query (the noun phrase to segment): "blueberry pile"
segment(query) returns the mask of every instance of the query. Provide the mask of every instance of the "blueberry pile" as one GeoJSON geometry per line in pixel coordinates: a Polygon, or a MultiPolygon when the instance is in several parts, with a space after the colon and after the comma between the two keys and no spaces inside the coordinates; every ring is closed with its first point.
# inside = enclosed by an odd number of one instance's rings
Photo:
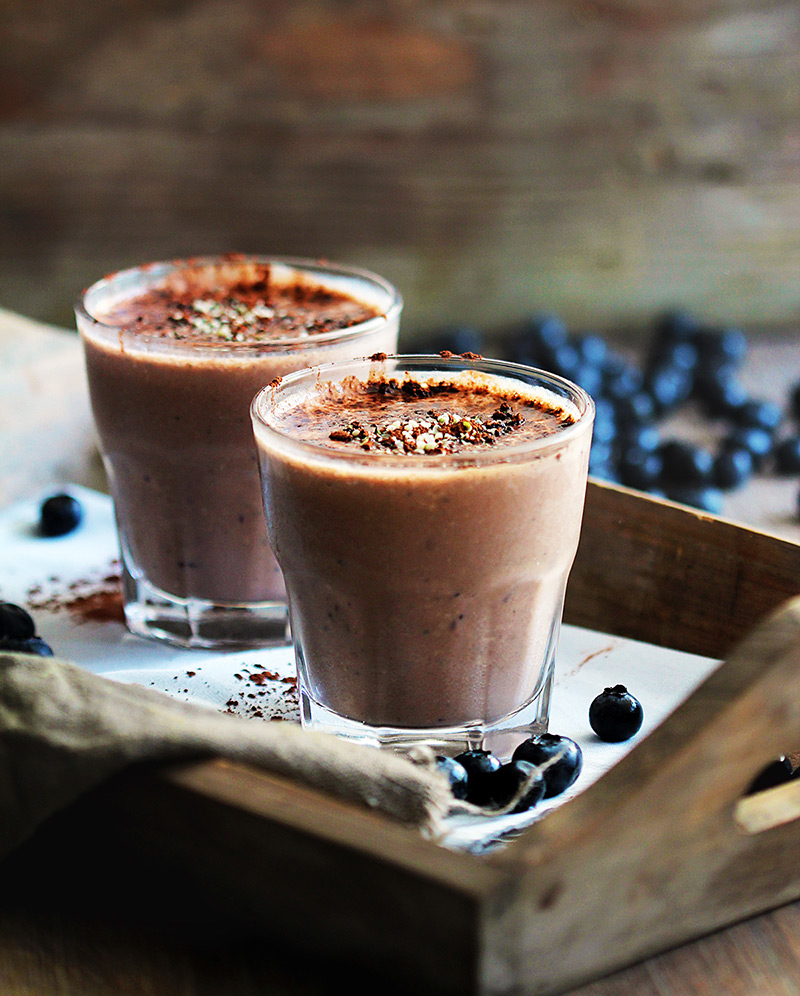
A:
{"type": "Polygon", "coordinates": [[[0,602],[0,652],[17,652],[31,654],[38,656],[53,656],[53,650],[37,634],[34,620],[25,609],[15,604],[6,602],[0,602]]]}
{"type": "MultiPolygon", "coordinates": [[[[721,510],[723,493],[740,487],[757,471],[800,476],[800,382],[791,390],[786,411],[770,401],[750,396],[739,376],[749,348],[744,333],[736,328],[709,328],[684,311],[671,311],[657,318],[642,364],[634,364],[612,349],[604,338],[594,334],[573,335],[558,316],[543,314],[529,318],[510,331],[503,351],[506,359],[558,373],[583,387],[596,401],[596,414],[589,472],[595,477],[684,503],[717,515],[721,510]],[[659,424],[689,401],[695,403],[704,415],[720,426],[721,438],[713,452],[678,438],[665,438],[659,424]]],[[[470,327],[456,327],[435,332],[424,345],[433,351],[485,352],[480,331],[470,327]]]]}
{"type": "Polygon", "coordinates": [[[510,812],[517,813],[526,811],[544,799],[559,795],[575,782],[582,768],[582,753],[578,744],[566,737],[546,733],[531,737],[519,744],[509,761],[503,764],[496,756],[486,750],[474,749],[465,751],[452,758],[444,756],[437,757],[437,766],[447,777],[454,797],[487,809],[505,809],[516,800],[510,812]]]}

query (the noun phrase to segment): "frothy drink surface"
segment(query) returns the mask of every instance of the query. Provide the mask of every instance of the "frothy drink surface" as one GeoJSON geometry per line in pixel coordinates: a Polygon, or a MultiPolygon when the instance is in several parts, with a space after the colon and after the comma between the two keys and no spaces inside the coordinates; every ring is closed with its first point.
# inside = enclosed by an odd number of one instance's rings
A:
{"type": "Polygon", "coordinates": [[[343,340],[320,343],[314,337],[355,326],[382,313],[372,304],[291,270],[232,259],[226,263],[175,270],[151,286],[109,297],[92,311],[96,320],[121,331],[101,331],[84,322],[83,337],[94,414],[109,474],[121,534],[129,546],[129,558],[153,585],[173,595],[226,603],[251,603],[283,598],[283,579],[268,544],[249,409],[252,398],[266,383],[297,368],[395,346],[397,330],[383,323],[365,343],[343,340]]]}
{"type": "Polygon", "coordinates": [[[257,429],[271,538],[286,578],[303,682],[314,700],[337,713],[377,727],[443,728],[481,720],[492,723],[522,707],[539,693],[555,623],[559,623],[565,583],[578,544],[591,431],[566,432],[580,417],[570,402],[546,391],[476,371],[426,376],[381,374],[316,385],[305,393],[262,395],[262,418],[280,434],[257,429]]]}

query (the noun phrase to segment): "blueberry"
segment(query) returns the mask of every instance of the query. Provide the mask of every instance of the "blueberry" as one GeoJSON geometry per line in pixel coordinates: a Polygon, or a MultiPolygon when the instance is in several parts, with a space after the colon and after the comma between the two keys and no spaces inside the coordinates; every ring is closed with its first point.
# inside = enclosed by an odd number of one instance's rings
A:
{"type": "Polygon", "coordinates": [[[713,515],[721,515],[723,508],[722,494],[718,489],[711,487],[698,487],[685,486],[681,487],[666,487],[666,496],[672,501],[689,506],[713,515]]]}
{"type": "Polygon", "coordinates": [[[793,774],[793,767],[787,756],[782,756],[769,764],[755,777],[746,790],[744,795],[751,795],[779,785],[792,780],[793,774]]]}
{"type": "Polygon", "coordinates": [[[794,436],[786,439],[779,443],[775,449],[775,453],[776,467],[779,473],[787,476],[800,474],[800,436],[794,436]]]}
{"type": "Polygon", "coordinates": [[[53,656],[53,652],[49,645],[44,642],[39,636],[34,636],[26,639],[20,639],[0,638],[0,652],[15,652],[48,657],[53,656]]]}
{"type": "Polygon", "coordinates": [[[661,445],[661,439],[658,429],[652,425],[634,425],[625,426],[621,433],[620,444],[623,453],[626,449],[635,447],[650,452],[656,451],[661,445]]]}
{"type": "Polygon", "coordinates": [[[633,446],[626,449],[621,455],[618,462],[620,477],[623,484],[632,488],[647,491],[655,487],[661,478],[662,470],[662,459],[659,453],[633,446]]]}
{"type": "Polygon", "coordinates": [[[657,367],[649,373],[645,385],[652,398],[657,411],[663,413],[673,410],[681,404],[690,396],[693,386],[693,376],[688,372],[676,367],[657,367]]]}
{"type": "Polygon", "coordinates": [[[546,349],[543,354],[542,362],[547,368],[564,377],[572,379],[580,363],[578,351],[574,346],[567,342],[552,350],[546,349]]]}
{"type": "Polygon", "coordinates": [[[441,755],[436,757],[436,765],[439,771],[445,775],[448,781],[452,795],[457,799],[467,799],[468,774],[464,766],[453,758],[441,755]]]}
{"type": "Polygon", "coordinates": [[[500,760],[488,751],[477,749],[471,749],[463,752],[455,756],[454,760],[460,764],[467,772],[467,786],[466,801],[478,805],[487,805],[491,800],[490,776],[500,767],[500,760]]]}
{"type": "Polygon", "coordinates": [[[734,367],[740,367],[745,359],[748,351],[747,338],[741,330],[735,328],[720,329],[704,329],[700,331],[696,339],[702,363],[715,362],[723,362],[734,367]]]}
{"type": "Polygon", "coordinates": [[[582,751],[578,744],[566,737],[547,733],[531,737],[519,744],[512,756],[513,761],[527,761],[539,767],[554,758],[559,758],[542,771],[545,787],[544,798],[549,798],[559,795],[575,782],[582,768],[582,751]]]}
{"type": "Polygon", "coordinates": [[[600,369],[603,365],[609,353],[609,351],[606,341],[598,335],[587,333],[580,337],[576,342],[581,357],[585,362],[594,367],[600,369]]]}
{"type": "Polygon", "coordinates": [[[545,780],[533,764],[522,760],[514,760],[502,765],[492,773],[488,781],[490,789],[490,797],[488,805],[498,808],[503,808],[509,805],[525,784],[527,789],[510,812],[517,813],[526,811],[540,802],[546,793],[545,780]]]}
{"type": "Polygon", "coordinates": [[[564,324],[557,315],[539,314],[528,319],[512,332],[512,358],[537,363],[541,362],[544,353],[556,349],[567,342],[568,334],[564,324]]]}
{"type": "Polygon", "coordinates": [[[634,736],[641,728],[644,716],[641,704],[627,689],[623,684],[607,688],[591,702],[589,713],[589,720],[591,728],[600,739],[606,742],[622,742],[634,736]]]}
{"type": "Polygon", "coordinates": [[[615,357],[604,364],[603,373],[603,390],[608,397],[614,400],[619,400],[642,390],[644,383],[644,377],[639,369],[615,357]]]}
{"type": "Polygon", "coordinates": [[[646,424],[654,420],[656,409],[652,396],[644,390],[623,398],[617,399],[615,403],[618,423],[622,426],[646,424]]]}
{"type": "Polygon", "coordinates": [[[800,421],[800,381],[799,381],[791,387],[789,393],[790,408],[793,415],[796,420],[800,421]]]}
{"type": "Polygon", "coordinates": [[[592,438],[593,442],[611,443],[617,435],[616,411],[614,404],[607,398],[599,397],[595,399],[595,415],[592,438]]]}
{"type": "Polygon", "coordinates": [[[772,433],[778,429],[783,419],[783,413],[779,406],[767,401],[750,400],[736,410],[736,420],[738,424],[747,427],[757,428],[772,433]]]}
{"type": "Polygon", "coordinates": [[[663,482],[667,484],[697,486],[707,485],[711,478],[714,461],[712,454],[706,450],[693,444],[674,439],[665,442],[659,450],[663,463],[663,482]]]}
{"type": "Polygon", "coordinates": [[[613,460],[614,451],[610,443],[593,440],[590,450],[589,463],[589,468],[591,472],[602,466],[610,466],[613,460]]]}
{"type": "Polygon", "coordinates": [[[656,338],[662,341],[693,340],[698,335],[699,329],[696,319],[689,313],[683,310],[670,310],[661,314],[656,321],[655,330],[656,338]]]}
{"type": "Polygon", "coordinates": [[[586,362],[579,362],[578,366],[573,371],[570,379],[572,380],[592,397],[598,395],[602,389],[602,374],[598,367],[593,366],[586,362]]]}
{"type": "Polygon", "coordinates": [[[753,457],[749,450],[742,448],[732,448],[723,449],[714,460],[713,476],[714,484],[723,491],[735,489],[745,483],[753,473],[753,457]]]}
{"type": "Polygon", "coordinates": [[[773,450],[774,442],[772,434],[762,429],[751,427],[741,427],[736,429],[723,440],[723,448],[727,449],[736,448],[745,448],[752,454],[754,468],[758,470],[773,450]]]}
{"type": "Polygon", "coordinates": [[[658,367],[673,368],[678,368],[688,372],[693,372],[698,365],[698,349],[692,342],[679,340],[656,343],[647,360],[647,369],[653,369],[658,367]]]}
{"type": "Polygon", "coordinates": [[[33,619],[25,609],[13,603],[0,602],[0,639],[23,640],[29,639],[35,636],[35,624],[33,619]]]}
{"type": "Polygon", "coordinates": [[[699,373],[695,381],[693,393],[711,415],[726,418],[735,418],[744,405],[749,401],[749,394],[742,384],[728,368],[723,368],[721,372],[713,374],[699,373]]]}
{"type": "Polygon", "coordinates": [[[83,509],[80,503],[72,496],[65,494],[58,494],[45,499],[40,508],[40,519],[39,526],[41,534],[48,537],[57,537],[71,532],[77,528],[83,519],[83,509]]]}

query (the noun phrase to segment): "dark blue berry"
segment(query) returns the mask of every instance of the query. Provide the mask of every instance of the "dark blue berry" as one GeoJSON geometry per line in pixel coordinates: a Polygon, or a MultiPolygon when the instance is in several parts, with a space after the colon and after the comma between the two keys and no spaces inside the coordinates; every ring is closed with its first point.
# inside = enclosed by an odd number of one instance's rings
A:
{"type": "Polygon", "coordinates": [[[800,474],[800,436],[794,436],[786,439],[779,443],[775,449],[775,455],[776,467],[779,473],[787,476],[800,474]]]}
{"type": "Polygon", "coordinates": [[[546,369],[550,370],[564,377],[572,379],[579,365],[580,361],[577,349],[569,343],[565,343],[552,350],[544,350],[542,362],[546,369]]]}
{"type": "Polygon", "coordinates": [[[753,780],[745,791],[744,795],[751,795],[790,781],[794,774],[792,764],[786,756],[782,756],[766,766],[753,780]]]}
{"type": "Polygon", "coordinates": [[[640,490],[648,491],[657,486],[662,474],[662,459],[659,453],[638,447],[629,447],[621,454],[618,463],[620,477],[623,484],[628,487],[640,490]]]}
{"type": "Polygon", "coordinates": [[[589,713],[589,720],[591,728],[600,739],[606,742],[621,742],[629,739],[637,733],[642,725],[644,715],[642,705],[627,689],[623,684],[607,688],[591,702],[589,713]]]}
{"type": "Polygon", "coordinates": [[[723,449],[736,449],[743,448],[748,450],[752,455],[754,468],[758,470],[772,451],[774,447],[773,435],[769,432],[760,428],[748,427],[740,427],[734,431],[723,440],[723,449]]]}
{"type": "Polygon", "coordinates": [[[609,351],[606,341],[598,335],[588,333],[583,335],[575,341],[582,359],[591,366],[601,369],[607,358],[609,351]]]}
{"type": "Polygon", "coordinates": [[[582,768],[582,751],[578,744],[566,737],[547,733],[530,737],[517,746],[512,756],[513,761],[527,761],[540,767],[554,758],[558,758],[542,771],[545,787],[545,799],[559,795],[575,782],[582,768]]]}
{"type": "Polygon", "coordinates": [[[697,336],[699,329],[696,319],[688,312],[681,310],[670,310],[661,314],[657,319],[655,325],[655,332],[656,338],[662,341],[692,340],[697,336]]]}
{"type": "Polygon", "coordinates": [[[590,449],[589,464],[590,472],[594,472],[598,468],[602,466],[611,466],[614,452],[611,444],[606,442],[598,441],[593,441],[590,449]]]}
{"type": "Polygon", "coordinates": [[[445,775],[448,781],[452,795],[457,799],[463,800],[467,798],[468,784],[468,777],[467,772],[463,765],[453,758],[441,755],[436,757],[436,765],[439,771],[445,775]]]}
{"type": "Polygon", "coordinates": [[[677,341],[656,343],[647,360],[647,369],[653,369],[658,367],[671,368],[678,368],[691,373],[695,370],[698,363],[698,350],[692,341],[677,341]]]}
{"type": "Polygon", "coordinates": [[[24,608],[13,603],[4,602],[0,604],[0,639],[25,640],[34,637],[36,631],[34,620],[24,608]]]}
{"type": "Polygon", "coordinates": [[[714,460],[712,454],[703,448],[687,442],[673,439],[665,442],[659,450],[663,463],[663,474],[662,479],[665,485],[685,485],[697,487],[708,484],[712,475],[714,460]]]}
{"type": "Polygon", "coordinates": [[[791,387],[789,394],[790,409],[795,419],[800,421],[800,381],[791,387]]]}
{"type": "Polygon", "coordinates": [[[29,654],[39,656],[53,656],[53,652],[49,645],[44,642],[39,636],[34,636],[26,639],[20,639],[0,638],[0,652],[12,652],[29,654]]]}
{"type": "Polygon", "coordinates": [[[585,362],[580,362],[573,372],[570,379],[579,386],[591,396],[594,397],[598,395],[602,389],[603,378],[600,369],[585,362]]]}
{"type": "Polygon", "coordinates": [[[779,406],[767,401],[750,400],[736,410],[736,421],[740,426],[762,429],[773,434],[777,430],[783,419],[783,413],[779,406]]]}
{"type": "Polygon", "coordinates": [[[593,442],[611,443],[617,435],[616,411],[614,405],[608,398],[598,396],[595,400],[595,417],[592,436],[593,442]]]}
{"type": "Polygon", "coordinates": [[[703,405],[710,415],[724,418],[735,419],[737,414],[749,400],[749,395],[746,389],[731,371],[724,367],[721,373],[713,374],[698,374],[693,391],[695,398],[703,405]]]}
{"type": "Polygon", "coordinates": [[[713,515],[721,515],[723,508],[723,503],[721,491],[712,487],[693,487],[689,486],[675,487],[667,486],[665,495],[672,501],[689,506],[713,515]]]}
{"type": "Polygon", "coordinates": [[[502,765],[489,776],[490,797],[488,805],[497,808],[506,808],[525,785],[525,791],[510,812],[515,813],[524,812],[538,804],[546,794],[545,780],[533,764],[522,760],[514,760],[502,765]]]}
{"type": "Polygon", "coordinates": [[[500,766],[500,760],[488,751],[477,749],[471,749],[463,752],[455,756],[454,760],[460,764],[467,772],[467,787],[466,800],[476,805],[487,805],[491,800],[491,792],[490,777],[500,766]]]}
{"type": "Polygon", "coordinates": [[[623,452],[627,449],[635,447],[650,452],[657,450],[660,446],[662,441],[658,429],[652,425],[628,425],[620,433],[620,446],[623,452]]]}
{"type": "Polygon", "coordinates": [[[749,450],[741,448],[728,448],[721,451],[715,459],[713,473],[714,484],[722,490],[726,491],[735,489],[742,485],[751,477],[754,468],[752,455],[749,450]]]}
{"type": "Polygon", "coordinates": [[[612,356],[603,365],[603,389],[605,394],[614,401],[638,392],[642,390],[644,383],[643,375],[638,368],[618,357],[612,356]]]}
{"type": "Polygon", "coordinates": [[[734,328],[721,329],[723,330],[705,329],[701,330],[696,339],[702,363],[717,362],[723,362],[734,367],[740,367],[746,358],[748,347],[746,336],[741,330],[734,328]]]}
{"type": "Polygon", "coordinates": [[[693,377],[689,372],[676,367],[658,367],[650,372],[646,380],[645,386],[652,397],[656,410],[662,414],[673,410],[683,403],[691,394],[693,385],[693,377]]]}
{"type": "Polygon", "coordinates": [[[43,536],[54,537],[61,536],[71,532],[79,526],[83,517],[83,509],[79,501],[68,494],[58,494],[45,499],[40,508],[40,520],[39,524],[40,532],[43,536]]]}
{"type": "Polygon", "coordinates": [[[618,423],[623,427],[630,425],[647,424],[655,418],[656,410],[652,396],[644,390],[617,400],[615,403],[618,423]]]}

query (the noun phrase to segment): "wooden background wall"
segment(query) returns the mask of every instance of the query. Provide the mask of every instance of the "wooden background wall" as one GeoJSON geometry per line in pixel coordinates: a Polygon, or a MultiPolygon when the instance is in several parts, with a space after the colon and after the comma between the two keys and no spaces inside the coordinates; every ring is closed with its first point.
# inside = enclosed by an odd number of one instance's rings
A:
{"type": "Polygon", "coordinates": [[[573,327],[636,332],[660,307],[680,303],[715,321],[790,328],[800,312],[800,3],[766,0],[48,0],[1,0],[0,19],[0,305],[55,322],[70,323],[73,294],[106,270],[150,259],[222,249],[323,256],[369,266],[395,281],[406,296],[405,336],[447,321],[496,328],[540,306],[561,311],[573,327]]]}

